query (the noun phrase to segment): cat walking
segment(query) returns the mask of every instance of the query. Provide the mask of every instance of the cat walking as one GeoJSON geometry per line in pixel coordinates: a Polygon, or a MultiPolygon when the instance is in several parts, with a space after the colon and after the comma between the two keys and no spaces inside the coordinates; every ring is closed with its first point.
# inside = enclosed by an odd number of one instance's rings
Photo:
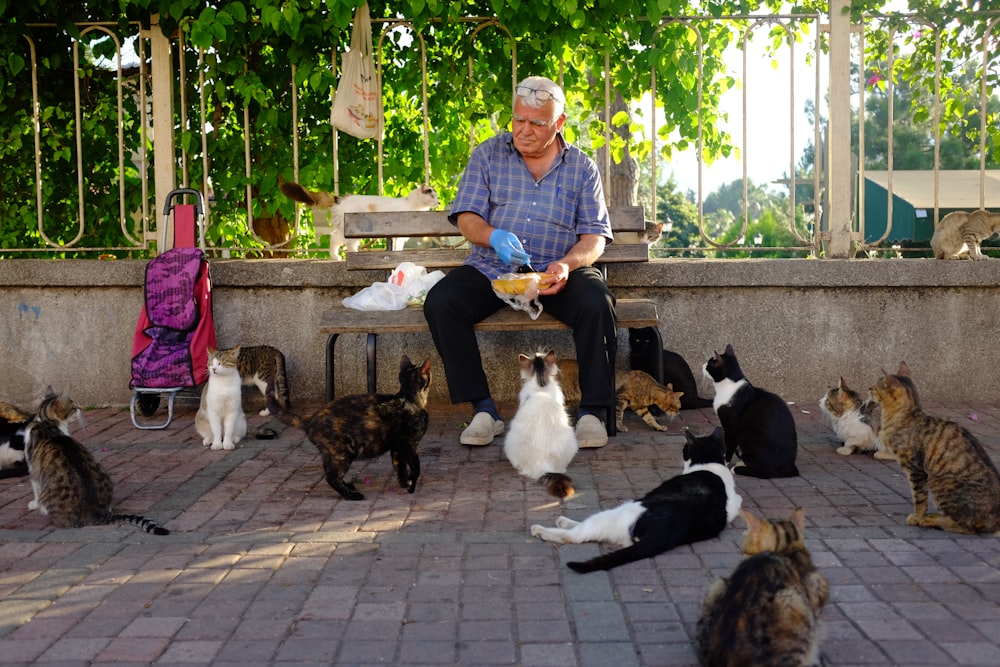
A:
{"type": "Polygon", "coordinates": [[[29,510],[37,510],[49,517],[57,527],[77,527],[125,522],[132,523],[146,532],[158,535],[166,535],[170,532],[154,521],[139,515],[118,513],[112,510],[113,482],[93,456],[82,444],[63,432],[58,422],[48,419],[30,423],[25,432],[25,453],[34,497],[28,504],[29,510]]]}
{"type": "Polygon", "coordinates": [[[705,667],[757,667],[768,666],[809,667],[822,665],[819,650],[819,616],[829,596],[829,583],[816,569],[804,544],[804,512],[800,507],[786,520],[771,522],[743,510],[742,514],[748,525],[742,550],[746,556],[728,579],[720,578],[711,585],[704,600],[702,613],[697,624],[697,643],[699,659],[705,667]]]}
{"type": "Polygon", "coordinates": [[[985,260],[990,258],[981,251],[981,242],[1000,232],[1000,213],[994,213],[984,210],[978,210],[973,212],[955,211],[947,214],[939,222],[932,236],[930,243],[936,259],[962,259],[985,260]]]}
{"type": "Polygon", "coordinates": [[[523,354],[519,355],[520,372],[522,387],[519,393],[519,407],[508,428],[504,443],[504,454],[520,474],[545,484],[549,494],[559,498],[566,498],[574,493],[571,478],[564,473],[578,450],[578,444],[565,407],[564,397],[557,376],[559,369],[555,353],[549,350],[530,356],[523,354]]]}
{"type": "Polygon", "coordinates": [[[777,478],[797,476],[798,472],[795,462],[797,455],[797,435],[795,421],[787,404],[779,395],[753,386],[743,373],[730,343],[721,355],[716,352],[706,363],[703,369],[704,374],[714,382],[716,392],[713,404],[725,433],[727,462],[737,455],[742,463],[733,469],[736,474],[764,478],[777,478]]]}
{"type": "Polygon", "coordinates": [[[914,512],[907,517],[907,525],[937,528],[959,533],[1000,535],[1000,474],[988,454],[975,436],[955,422],[929,415],[922,410],[916,397],[908,365],[903,361],[894,376],[883,370],[883,377],[870,389],[873,399],[879,403],[882,414],[879,435],[886,447],[894,453],[909,481],[914,512]],[[941,514],[927,512],[930,494],[941,514]]]}
{"type": "MultiPolygon", "coordinates": [[[[322,191],[311,191],[294,182],[285,182],[280,185],[281,191],[292,200],[305,204],[312,209],[314,226],[321,227],[324,219],[329,230],[330,240],[330,259],[340,259],[340,248],[344,246],[347,251],[356,252],[360,245],[360,239],[346,240],[344,233],[344,214],[349,212],[417,211],[434,209],[440,204],[436,190],[428,184],[418,186],[405,197],[400,198],[384,196],[364,195],[348,195],[338,196],[322,191]]],[[[393,238],[393,250],[402,250],[406,237],[393,238]]]]}
{"type": "Polygon", "coordinates": [[[82,411],[73,399],[64,393],[56,394],[51,386],[47,386],[44,396],[36,411],[32,414],[23,411],[12,404],[0,402],[0,479],[10,477],[25,476],[29,474],[25,457],[25,438],[26,428],[35,420],[50,420],[56,423],[64,434],[69,435],[69,422],[75,415],[83,424],[82,411]]]}
{"type": "Polygon", "coordinates": [[[344,478],[354,460],[375,458],[385,453],[390,453],[400,486],[413,494],[420,474],[418,446],[426,431],[428,423],[426,406],[432,379],[430,358],[416,367],[407,356],[402,355],[399,372],[400,390],[395,395],[379,394],[361,394],[344,396],[328,403],[308,417],[300,417],[283,408],[270,392],[266,397],[269,411],[285,424],[302,429],[321,454],[327,483],[346,500],[363,500],[365,496],[344,478]]]}
{"type": "Polygon", "coordinates": [[[209,375],[201,394],[200,406],[196,414],[195,421],[196,430],[203,440],[203,445],[214,450],[233,450],[247,432],[247,421],[242,408],[242,383],[238,368],[239,363],[240,345],[226,350],[220,350],[208,347],[208,361],[209,375]]]}
{"type": "Polygon", "coordinates": [[[681,408],[683,392],[673,391],[672,385],[668,384],[664,387],[646,372],[638,370],[628,371],[616,392],[616,428],[624,433],[628,430],[624,425],[624,413],[626,409],[632,410],[651,428],[658,431],[667,431],[668,427],[660,425],[650,411],[651,407],[656,406],[671,419],[676,416],[681,408]]]}
{"type": "Polygon", "coordinates": [[[534,524],[530,530],[532,535],[555,543],[605,542],[617,545],[621,549],[581,562],[569,562],[568,566],[576,572],[583,573],[609,569],[663,553],[681,545],[714,538],[738,515],[743,498],[736,492],[733,475],[725,464],[725,444],[721,428],[716,428],[711,434],[698,438],[686,429],[682,473],[665,481],[640,499],[626,502],[615,508],[595,513],[580,523],[560,515],[554,529],[534,524]]]}

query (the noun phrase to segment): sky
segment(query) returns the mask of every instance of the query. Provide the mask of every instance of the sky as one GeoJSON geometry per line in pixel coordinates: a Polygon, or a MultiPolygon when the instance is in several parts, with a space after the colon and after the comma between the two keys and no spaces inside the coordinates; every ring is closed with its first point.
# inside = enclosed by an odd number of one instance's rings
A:
{"type": "MultiPolygon", "coordinates": [[[[806,146],[814,141],[814,128],[805,112],[806,100],[816,100],[816,77],[820,75],[820,97],[821,113],[825,116],[825,96],[826,83],[825,58],[816,68],[816,63],[806,64],[812,45],[808,36],[802,43],[796,44],[794,55],[786,50],[772,59],[764,53],[762,40],[752,41],[747,56],[745,73],[742,50],[731,47],[726,56],[728,73],[736,78],[740,85],[724,94],[720,105],[730,118],[723,126],[740,150],[738,156],[702,165],[702,192],[704,197],[722,185],[742,178],[745,158],[747,179],[757,184],[767,184],[770,189],[787,191],[784,187],[770,182],[786,177],[799,161],[806,146]],[[746,90],[747,135],[744,139],[744,86],[746,90]]],[[[694,149],[676,155],[666,168],[672,172],[680,192],[698,192],[698,167],[694,149]]],[[[649,107],[647,102],[645,107],[647,116],[649,107]]]]}

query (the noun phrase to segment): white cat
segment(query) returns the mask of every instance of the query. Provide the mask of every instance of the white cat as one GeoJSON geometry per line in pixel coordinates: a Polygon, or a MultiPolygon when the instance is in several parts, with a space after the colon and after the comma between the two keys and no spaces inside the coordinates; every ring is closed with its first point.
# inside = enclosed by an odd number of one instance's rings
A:
{"type": "Polygon", "coordinates": [[[555,352],[550,352],[532,355],[519,355],[520,373],[523,384],[519,394],[519,407],[505,435],[504,454],[521,475],[544,482],[550,494],[563,499],[573,494],[572,480],[564,473],[578,450],[577,440],[564,405],[564,396],[556,377],[558,370],[555,352]]]}
{"type": "Polygon", "coordinates": [[[956,211],[948,214],[940,220],[930,242],[936,259],[960,259],[967,258],[975,260],[989,259],[981,251],[980,243],[1000,231],[1000,214],[981,210],[972,212],[956,211]]]}
{"type": "Polygon", "coordinates": [[[195,419],[196,430],[203,439],[203,445],[214,450],[232,450],[247,433],[247,422],[242,407],[242,383],[238,370],[239,346],[227,350],[218,350],[208,347],[209,358],[208,362],[209,376],[202,392],[200,406],[195,419]]]}
{"type": "Polygon", "coordinates": [[[837,453],[846,456],[856,452],[874,452],[875,458],[892,460],[896,457],[886,449],[877,435],[875,427],[870,423],[873,419],[878,420],[880,416],[871,414],[879,409],[878,403],[862,400],[859,393],[849,388],[842,376],[838,386],[829,389],[819,401],[819,407],[828,420],[837,437],[843,442],[842,446],[836,449],[837,453]]]}
{"type": "MultiPolygon", "coordinates": [[[[317,236],[325,233],[330,235],[330,259],[340,259],[339,249],[343,246],[348,251],[353,252],[358,250],[360,239],[352,239],[348,242],[344,235],[344,212],[375,212],[431,210],[439,205],[438,196],[434,188],[429,185],[423,185],[416,188],[403,198],[367,195],[348,195],[338,196],[322,191],[311,191],[294,182],[285,182],[280,185],[281,191],[292,200],[308,205],[312,209],[313,221],[317,236]]],[[[393,251],[402,250],[407,239],[403,237],[393,238],[393,251]]]]}

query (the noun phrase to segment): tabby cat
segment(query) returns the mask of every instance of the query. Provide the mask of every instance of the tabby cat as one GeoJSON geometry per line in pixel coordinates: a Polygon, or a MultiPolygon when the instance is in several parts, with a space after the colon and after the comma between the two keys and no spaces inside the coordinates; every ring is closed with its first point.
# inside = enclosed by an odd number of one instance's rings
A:
{"type": "Polygon", "coordinates": [[[579,449],[574,429],[570,424],[557,374],[559,369],[554,351],[538,352],[531,356],[519,354],[519,362],[522,387],[519,393],[519,406],[507,430],[504,443],[504,454],[520,474],[543,483],[551,495],[562,499],[574,493],[572,479],[564,473],[579,449]]]}
{"type": "Polygon", "coordinates": [[[166,535],[170,532],[153,521],[139,515],[115,513],[111,508],[113,496],[113,482],[93,456],[82,444],[63,432],[58,422],[46,419],[30,423],[25,430],[25,453],[34,496],[28,505],[29,510],[37,509],[44,515],[48,515],[57,527],[76,527],[124,522],[135,524],[148,533],[166,535]]]}
{"type": "Polygon", "coordinates": [[[702,372],[715,383],[714,407],[725,433],[728,463],[736,455],[742,463],[733,469],[736,474],[764,478],[797,477],[798,472],[795,462],[797,454],[797,435],[795,422],[787,403],[778,395],[752,385],[744,376],[731,345],[727,345],[724,354],[715,353],[705,364],[702,372]]]}
{"type": "Polygon", "coordinates": [[[1000,231],[1000,213],[993,213],[983,210],[973,212],[955,211],[946,215],[940,220],[930,241],[936,259],[964,259],[983,260],[989,258],[981,252],[981,242],[992,236],[1000,231]]]}
{"type": "Polygon", "coordinates": [[[849,388],[842,376],[838,386],[829,389],[819,401],[819,407],[843,445],[835,450],[842,455],[852,455],[855,451],[866,452],[874,452],[874,458],[894,460],[894,455],[886,449],[877,435],[872,422],[880,418],[874,413],[879,409],[876,402],[863,400],[858,392],[849,388]]]}
{"type": "Polygon", "coordinates": [[[649,411],[648,407],[655,405],[671,418],[677,415],[681,406],[682,392],[675,392],[670,384],[663,386],[647,373],[637,370],[628,372],[617,390],[616,423],[618,431],[628,432],[623,422],[624,410],[631,409],[650,427],[659,431],[667,431],[668,427],[660,425],[649,411]]]}
{"type": "MultiPolygon", "coordinates": [[[[286,409],[290,408],[289,391],[286,370],[285,358],[281,351],[271,346],[240,346],[238,357],[238,371],[243,385],[254,384],[260,391],[263,396],[272,392],[280,405],[286,409]]],[[[270,413],[266,406],[258,413],[262,416],[268,416],[270,413]]]]}
{"type": "Polygon", "coordinates": [[[804,543],[804,511],[799,507],[788,520],[770,522],[743,510],[742,515],[748,523],[743,549],[746,558],[737,567],[728,580],[720,578],[711,585],[706,595],[697,628],[698,655],[703,665],[710,666],[817,666],[822,664],[819,652],[819,619],[821,611],[829,596],[829,583],[816,569],[804,543]]]}
{"type": "MultiPolygon", "coordinates": [[[[661,348],[663,384],[669,384],[682,394],[681,410],[712,407],[712,399],[699,397],[698,385],[689,365],[680,354],[661,348]]],[[[657,378],[654,352],[659,345],[660,337],[656,335],[653,327],[629,328],[629,337],[630,353],[629,360],[631,369],[644,371],[657,378]]]]}
{"type": "Polygon", "coordinates": [[[894,453],[909,481],[914,511],[907,518],[907,525],[938,528],[959,533],[1000,535],[1000,474],[989,456],[975,436],[955,422],[926,414],[921,408],[911,387],[909,367],[903,362],[894,376],[883,370],[883,376],[871,389],[872,398],[880,404],[882,413],[879,435],[886,447],[894,453]],[[940,514],[928,513],[929,493],[933,496],[940,514]]]}
{"type": "Polygon", "coordinates": [[[218,350],[212,347],[208,347],[208,361],[209,375],[201,394],[200,406],[196,414],[195,421],[196,430],[203,439],[203,445],[214,450],[233,450],[247,432],[247,421],[242,408],[241,381],[238,369],[239,361],[240,345],[226,350],[218,350]]]}
{"type": "MultiPolygon", "coordinates": [[[[345,240],[344,232],[344,212],[415,211],[435,209],[440,203],[435,189],[429,185],[418,186],[403,198],[367,195],[347,195],[339,196],[321,191],[311,191],[294,182],[285,182],[280,185],[281,191],[292,200],[308,205],[312,209],[314,226],[318,228],[324,226],[320,223],[325,220],[330,236],[330,259],[339,259],[342,245],[350,252],[357,251],[360,245],[360,239],[345,240]]],[[[393,238],[393,250],[401,250],[407,238],[393,238]]]]}
{"type": "Polygon", "coordinates": [[[418,446],[427,429],[428,421],[426,406],[432,379],[430,358],[418,368],[403,354],[399,372],[400,390],[396,395],[376,394],[347,395],[330,402],[305,419],[282,408],[271,393],[266,396],[269,410],[284,424],[302,429],[321,454],[326,480],[331,487],[347,500],[363,500],[364,496],[344,478],[354,460],[373,458],[389,452],[401,486],[413,494],[420,474],[418,446]]]}
{"type": "MultiPolygon", "coordinates": [[[[616,389],[616,428],[621,431],[628,431],[623,425],[624,409],[632,409],[652,428],[662,431],[668,430],[658,423],[651,412],[655,410],[672,418],[681,410],[682,392],[675,392],[669,384],[665,387],[656,382],[649,374],[639,371],[627,371],[616,369],[615,373],[616,389]]],[[[567,409],[579,402],[581,395],[579,381],[579,364],[574,360],[560,360],[558,364],[567,409]]]]}
{"type": "Polygon", "coordinates": [[[49,385],[35,414],[29,414],[8,403],[0,402],[0,478],[4,478],[29,475],[25,456],[25,429],[33,420],[51,420],[57,423],[64,434],[69,435],[68,421],[75,416],[82,422],[82,412],[79,406],[65,393],[57,395],[49,385]]]}
{"type": "Polygon", "coordinates": [[[738,515],[742,500],[736,492],[732,472],[724,465],[725,447],[721,429],[717,428],[709,436],[697,437],[685,430],[686,443],[683,449],[683,469],[681,474],[667,480],[638,500],[628,501],[617,507],[593,514],[580,523],[563,516],[558,517],[554,529],[534,524],[530,530],[532,535],[556,543],[610,542],[623,548],[582,562],[569,562],[568,566],[575,571],[582,573],[611,569],[620,565],[655,556],[681,545],[714,538],[738,515]]]}

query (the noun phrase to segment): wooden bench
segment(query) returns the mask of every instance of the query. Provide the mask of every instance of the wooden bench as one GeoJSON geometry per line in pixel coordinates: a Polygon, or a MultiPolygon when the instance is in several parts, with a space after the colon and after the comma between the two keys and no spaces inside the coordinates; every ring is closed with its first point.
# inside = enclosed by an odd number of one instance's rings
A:
{"type": "MultiPolygon", "coordinates": [[[[367,392],[376,393],[377,367],[376,363],[377,339],[379,334],[430,333],[422,308],[414,307],[393,311],[360,311],[338,304],[323,313],[319,332],[328,336],[326,350],[326,400],[333,400],[335,383],[335,345],[340,334],[366,334],[367,392]]],[[[381,213],[346,213],[344,221],[346,238],[430,238],[461,240],[456,227],[447,220],[447,211],[420,211],[381,213]]],[[[402,262],[408,261],[431,270],[458,267],[468,254],[468,247],[449,247],[445,245],[429,249],[363,250],[346,253],[347,270],[385,270],[386,276],[402,262]]],[[[475,326],[475,330],[483,332],[569,330],[567,326],[544,311],[537,319],[531,320],[526,313],[509,308],[503,308],[475,326]]],[[[648,299],[619,299],[616,306],[618,328],[653,327],[659,340],[658,318],[655,301],[648,299]]],[[[630,243],[623,240],[607,246],[600,263],[603,269],[610,263],[648,262],[648,246],[643,242],[630,243]]],[[[613,232],[642,232],[645,224],[642,207],[622,207],[609,209],[613,232]]],[[[614,405],[609,407],[606,423],[609,435],[615,435],[614,405]]],[[[657,358],[654,368],[662,368],[662,358],[657,358]]],[[[662,351],[662,341],[658,340],[656,350],[662,351]]]]}

